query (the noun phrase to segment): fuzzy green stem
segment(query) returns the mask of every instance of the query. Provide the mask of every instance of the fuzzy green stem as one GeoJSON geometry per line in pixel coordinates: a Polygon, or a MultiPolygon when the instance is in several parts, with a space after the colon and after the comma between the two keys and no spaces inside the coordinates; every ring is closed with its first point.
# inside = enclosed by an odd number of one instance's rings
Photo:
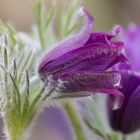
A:
{"type": "MultiPolygon", "coordinates": [[[[19,130],[17,129],[13,131],[13,130],[8,129],[7,125],[6,128],[8,130],[7,135],[7,140],[23,140],[23,136],[24,130],[19,130]]],[[[15,127],[17,128],[16,125],[15,127]]]]}
{"type": "Polygon", "coordinates": [[[18,136],[14,136],[10,139],[13,140],[22,140],[21,137],[22,136],[20,136],[16,135],[18,136]]]}
{"type": "Polygon", "coordinates": [[[22,135],[23,137],[22,133],[17,133],[19,132],[15,133],[11,134],[11,133],[6,136],[7,138],[7,140],[23,140],[22,135]]]}
{"type": "Polygon", "coordinates": [[[72,103],[68,102],[69,103],[65,103],[64,107],[66,112],[67,113],[72,125],[74,132],[75,132],[76,140],[86,140],[86,138],[84,134],[84,131],[81,124],[80,119],[75,108],[74,109],[74,105],[72,103]]]}
{"type": "Polygon", "coordinates": [[[39,38],[41,48],[44,50],[46,46],[46,41],[44,37],[45,37],[44,24],[44,9],[43,8],[44,0],[38,0],[35,5],[33,11],[34,9],[34,14],[37,26],[39,38]]]}
{"type": "Polygon", "coordinates": [[[41,25],[39,25],[38,29],[40,42],[41,44],[41,48],[44,50],[46,46],[45,40],[44,37],[43,33],[44,35],[41,25]]]}

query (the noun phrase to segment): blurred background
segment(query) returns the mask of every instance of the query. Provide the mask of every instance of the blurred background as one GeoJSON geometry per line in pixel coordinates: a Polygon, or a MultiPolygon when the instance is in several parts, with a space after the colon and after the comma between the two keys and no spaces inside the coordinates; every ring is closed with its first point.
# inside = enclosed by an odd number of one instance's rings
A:
{"type": "MultiPolygon", "coordinates": [[[[96,20],[95,29],[98,30],[110,30],[113,25],[115,24],[128,25],[129,22],[134,22],[139,23],[140,21],[140,16],[138,15],[140,7],[140,1],[138,0],[83,0],[84,6],[92,12],[96,20]]],[[[31,27],[33,23],[32,6],[35,1],[36,0],[0,0],[0,19],[5,22],[9,22],[13,24],[16,28],[17,29],[23,31],[30,31],[31,27]]],[[[61,2],[64,0],[56,0],[61,2]]]]}
{"type": "MultiPolygon", "coordinates": [[[[131,23],[135,23],[139,24],[140,22],[140,18],[139,14],[140,10],[140,0],[83,0],[84,6],[85,7],[92,13],[95,19],[95,31],[110,31],[114,25],[119,24],[120,24],[126,27],[131,23]]],[[[34,126],[33,132],[31,137],[30,140],[72,140],[72,134],[71,136],[72,131],[67,127],[70,125],[67,120],[67,118],[64,118],[64,112],[63,112],[58,109],[52,107],[49,109],[45,109],[43,113],[41,114],[37,120],[37,122],[34,126]]],[[[32,11],[32,6],[35,1],[36,0],[0,0],[0,20],[4,22],[8,22],[14,26],[18,31],[21,31],[30,32],[34,23],[32,11]]],[[[3,136],[0,139],[0,140],[4,139],[3,136]]],[[[60,0],[60,3],[64,1],[60,0]]],[[[47,4],[49,5],[49,0],[47,4]]]]}

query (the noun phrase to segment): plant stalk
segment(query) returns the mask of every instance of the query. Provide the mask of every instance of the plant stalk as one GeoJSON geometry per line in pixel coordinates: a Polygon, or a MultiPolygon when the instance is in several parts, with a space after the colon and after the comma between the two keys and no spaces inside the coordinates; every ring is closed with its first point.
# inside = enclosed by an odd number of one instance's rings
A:
{"type": "Polygon", "coordinates": [[[68,103],[65,103],[64,107],[67,114],[70,120],[76,137],[76,140],[86,140],[86,138],[84,134],[84,131],[82,127],[80,119],[76,110],[74,107],[74,105],[70,102],[66,102],[68,103]]]}

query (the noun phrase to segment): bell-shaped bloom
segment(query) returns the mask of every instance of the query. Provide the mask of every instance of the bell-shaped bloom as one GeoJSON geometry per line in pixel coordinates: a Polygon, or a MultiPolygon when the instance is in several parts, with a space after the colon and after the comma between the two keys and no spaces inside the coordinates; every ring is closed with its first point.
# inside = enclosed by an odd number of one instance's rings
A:
{"type": "MultiPolygon", "coordinates": [[[[124,96],[124,100],[122,105],[121,108],[120,108],[116,110],[111,110],[111,107],[109,110],[110,119],[110,123],[113,129],[120,131],[123,133],[127,134],[135,131],[139,129],[140,129],[140,76],[138,72],[139,72],[140,68],[139,58],[140,50],[140,28],[136,27],[134,30],[134,28],[129,30],[128,32],[124,32],[124,29],[123,32],[123,39],[125,39],[125,46],[126,48],[125,53],[128,57],[129,59],[129,63],[127,64],[120,65],[119,69],[121,73],[122,79],[122,87],[120,90],[121,94],[122,92],[124,96]]],[[[109,105],[111,105],[110,102],[109,105]]]]}
{"type": "Polygon", "coordinates": [[[140,26],[132,25],[128,28],[127,32],[126,30],[122,28],[121,31],[121,37],[125,45],[125,52],[128,57],[129,55],[129,60],[130,64],[129,65],[125,65],[125,67],[126,67],[133,70],[137,72],[140,72],[140,64],[139,60],[140,56],[140,26]]]}
{"type": "Polygon", "coordinates": [[[39,73],[43,81],[47,80],[52,87],[54,87],[56,91],[60,92],[71,93],[80,92],[79,95],[82,91],[87,92],[91,94],[96,92],[112,94],[117,95],[121,95],[121,93],[114,89],[121,87],[120,86],[121,77],[119,73],[115,71],[106,71],[112,66],[119,62],[123,62],[127,59],[122,55],[123,43],[110,40],[119,33],[119,28],[117,27],[110,33],[102,33],[104,32],[96,33],[92,32],[93,28],[93,22],[94,20],[90,13],[84,9],[82,9],[83,18],[84,18],[83,28],[81,32],[65,40],[59,44],[51,51],[45,55],[41,62],[39,66],[39,73]]]}

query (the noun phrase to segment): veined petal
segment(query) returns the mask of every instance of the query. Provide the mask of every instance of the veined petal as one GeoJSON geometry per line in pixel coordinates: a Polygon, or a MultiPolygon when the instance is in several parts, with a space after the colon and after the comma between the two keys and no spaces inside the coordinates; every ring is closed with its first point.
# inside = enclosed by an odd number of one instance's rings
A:
{"type": "Polygon", "coordinates": [[[57,74],[52,76],[52,79],[57,82],[56,90],[62,92],[71,92],[88,91],[94,93],[98,91],[99,92],[106,91],[113,88],[119,88],[120,86],[121,77],[119,73],[117,72],[110,72],[98,73],[94,73],[79,71],[80,72],[71,73],[67,73],[57,74]]]}
{"type": "Polygon", "coordinates": [[[121,62],[126,61],[126,59],[121,53],[121,49],[115,48],[116,47],[102,46],[92,46],[95,44],[91,44],[84,47],[80,48],[73,51],[69,52],[68,53],[45,65],[40,69],[40,73],[45,79],[47,75],[51,75],[53,73],[67,71],[67,72],[70,71],[76,72],[77,71],[93,71],[91,72],[103,71],[107,69],[113,65],[117,63],[123,61],[121,62]]]}
{"type": "Polygon", "coordinates": [[[87,41],[88,40],[91,33],[92,33],[93,27],[93,20],[94,20],[92,16],[91,16],[89,12],[84,9],[82,9],[82,12],[85,20],[84,21],[84,25],[82,31],[78,34],[71,37],[65,40],[58,45],[50,52],[45,56],[39,67],[40,70],[45,65],[53,60],[54,60],[68,52],[79,48],[84,46],[84,45],[87,41]]]}
{"type": "Polygon", "coordinates": [[[125,46],[125,52],[128,57],[129,57],[132,70],[134,70],[138,72],[140,72],[139,53],[140,55],[140,27],[136,26],[129,26],[131,27],[127,30],[129,31],[125,31],[124,29],[121,29],[121,37],[124,42],[125,46]]]}
{"type": "Polygon", "coordinates": [[[111,33],[97,32],[91,34],[87,42],[85,43],[88,44],[92,44],[90,43],[94,44],[92,43],[99,45],[108,46],[112,46],[113,44],[111,40],[112,38],[116,36],[119,32],[120,31],[120,27],[119,26],[115,26],[112,31],[111,33]]]}
{"type": "MultiPolygon", "coordinates": [[[[130,109],[130,111],[138,109],[138,106],[136,109],[133,104],[134,104],[135,101],[135,105],[136,104],[138,104],[140,96],[140,92],[139,95],[137,90],[140,89],[140,76],[137,75],[131,71],[121,71],[122,83],[122,87],[120,91],[121,92],[123,93],[125,98],[124,97],[123,103],[121,107],[122,108],[116,109],[118,110],[113,110],[109,107],[109,113],[110,123],[113,129],[118,130],[124,133],[128,133],[134,130],[135,127],[131,128],[130,119],[131,121],[131,123],[134,124],[135,120],[135,119],[130,117],[138,113],[137,111],[134,113],[133,114],[129,112],[129,107],[130,109]],[[137,103],[136,102],[136,98],[137,98],[137,103]],[[138,93],[138,98],[137,96],[138,93]],[[131,104],[131,108],[130,106],[131,104]],[[135,95],[136,93],[136,96],[135,95]],[[134,97],[134,100],[133,99],[134,97]]],[[[109,106],[112,104],[110,101],[112,100],[109,100],[108,102],[109,106]]]]}
{"type": "Polygon", "coordinates": [[[137,130],[140,129],[140,84],[134,92],[130,99],[126,108],[126,109],[123,119],[122,129],[124,133],[129,133],[137,130]]]}
{"type": "Polygon", "coordinates": [[[121,71],[122,70],[126,70],[127,71],[132,70],[132,66],[130,64],[126,63],[122,63],[121,65],[120,63],[117,69],[119,69],[121,71]]]}
{"type": "Polygon", "coordinates": [[[124,49],[124,43],[119,41],[111,41],[112,48],[113,47],[115,47],[119,49],[120,47],[120,49],[124,49]]]}
{"type": "Polygon", "coordinates": [[[125,71],[121,71],[122,82],[122,86],[121,91],[124,95],[125,97],[123,105],[124,106],[126,107],[128,102],[129,102],[129,100],[133,94],[133,93],[135,90],[140,84],[140,76],[139,76],[135,73],[131,71],[127,70],[129,71],[123,70],[125,71]]]}
{"type": "Polygon", "coordinates": [[[111,40],[112,36],[112,35],[108,33],[96,32],[97,33],[92,33],[89,38],[87,42],[85,43],[88,44],[92,44],[90,43],[99,44],[103,44],[101,45],[107,44],[107,42],[111,40]]]}

